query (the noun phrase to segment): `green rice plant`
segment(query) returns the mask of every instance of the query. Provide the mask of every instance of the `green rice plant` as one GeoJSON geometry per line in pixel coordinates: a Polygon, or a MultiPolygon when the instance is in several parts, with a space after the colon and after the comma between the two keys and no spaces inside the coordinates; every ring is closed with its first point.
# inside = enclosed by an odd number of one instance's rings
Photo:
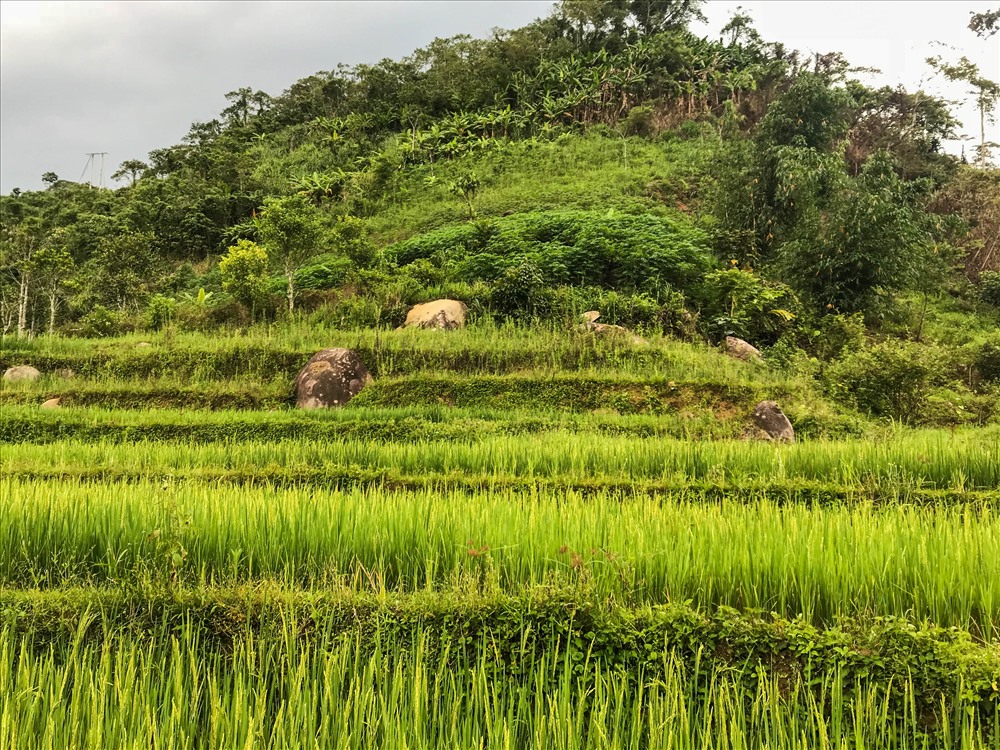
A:
{"type": "Polygon", "coordinates": [[[38,445],[24,444],[5,447],[5,472],[44,468],[51,472],[78,467],[114,466],[156,474],[215,467],[230,470],[272,467],[292,470],[321,468],[390,471],[410,475],[488,475],[500,478],[558,477],[583,479],[612,478],[633,482],[651,479],[678,481],[711,480],[725,488],[758,480],[812,480],[852,487],[880,486],[889,491],[910,486],[967,490],[1000,489],[1000,442],[994,441],[996,430],[902,432],[884,441],[815,441],[789,445],[742,441],[696,441],[592,434],[581,436],[565,429],[534,435],[483,435],[479,439],[411,441],[412,434],[401,428],[397,443],[363,439],[332,442],[313,440],[254,441],[197,445],[151,442],[126,445],[69,441],[38,445]]]}
{"type": "Polygon", "coordinates": [[[0,746],[12,748],[72,747],[84,749],[157,748],[444,748],[457,747],[619,750],[645,748],[797,748],[919,747],[987,750],[1000,731],[997,705],[963,705],[950,695],[918,714],[925,701],[910,680],[886,684],[866,677],[847,683],[837,671],[819,675],[809,684],[761,672],[752,666],[713,670],[663,652],[655,667],[629,673],[569,649],[556,638],[540,653],[525,652],[512,664],[498,659],[485,638],[470,654],[419,630],[409,638],[376,631],[364,637],[302,639],[296,623],[288,622],[267,635],[244,631],[226,652],[205,643],[192,628],[163,629],[144,640],[111,633],[100,642],[87,639],[83,627],[69,644],[46,647],[0,629],[0,746]]]}
{"type": "Polygon", "coordinates": [[[0,413],[0,443],[41,443],[72,439],[86,443],[151,441],[192,443],[257,441],[274,442],[287,439],[321,441],[353,439],[401,442],[441,440],[471,442],[492,435],[516,435],[564,431],[580,435],[592,433],[636,437],[683,437],[700,439],[734,437],[742,425],[718,420],[708,413],[696,419],[677,414],[647,415],[627,415],[568,412],[449,407],[439,404],[392,407],[369,407],[352,403],[349,409],[259,411],[158,409],[145,411],[83,407],[45,411],[32,406],[6,406],[0,413]]]}
{"type": "Polygon", "coordinates": [[[0,479],[0,579],[4,584],[50,587],[75,582],[128,587],[137,581],[234,583],[275,578],[297,585],[345,585],[362,590],[413,590],[445,588],[458,579],[475,580],[483,590],[511,591],[552,581],[590,586],[599,594],[634,603],[691,601],[705,607],[724,605],[806,616],[818,622],[831,622],[840,615],[872,614],[910,616],[995,637],[1000,625],[1000,523],[993,505],[968,505],[957,507],[775,505],[764,492],[752,503],[707,503],[666,496],[630,497],[604,492],[584,497],[573,491],[397,491],[372,486],[345,491],[236,487],[175,481],[80,485],[72,481],[25,481],[0,479]]]}

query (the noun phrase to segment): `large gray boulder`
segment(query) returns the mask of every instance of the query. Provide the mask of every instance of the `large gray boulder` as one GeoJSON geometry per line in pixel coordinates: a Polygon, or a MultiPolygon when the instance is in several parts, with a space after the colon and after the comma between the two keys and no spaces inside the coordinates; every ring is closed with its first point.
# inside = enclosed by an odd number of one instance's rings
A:
{"type": "Polygon", "coordinates": [[[403,327],[412,327],[450,330],[465,327],[467,307],[462,301],[442,299],[427,303],[415,305],[408,313],[403,327]]]}
{"type": "Polygon", "coordinates": [[[742,339],[731,336],[726,336],[724,343],[724,351],[730,356],[745,361],[757,361],[761,359],[762,355],[758,349],[742,339]]]}
{"type": "Polygon", "coordinates": [[[373,379],[357,353],[349,349],[332,348],[321,351],[314,355],[300,372],[295,382],[296,404],[299,408],[327,408],[343,406],[361,391],[373,379]]]}
{"type": "Polygon", "coordinates": [[[770,439],[785,442],[794,442],[794,430],[789,419],[775,401],[762,401],[755,407],[752,418],[756,426],[765,432],[770,439]]]}
{"type": "Polygon", "coordinates": [[[29,365],[18,365],[7,369],[2,376],[3,381],[12,383],[17,382],[34,382],[41,378],[41,372],[37,369],[29,365]]]}

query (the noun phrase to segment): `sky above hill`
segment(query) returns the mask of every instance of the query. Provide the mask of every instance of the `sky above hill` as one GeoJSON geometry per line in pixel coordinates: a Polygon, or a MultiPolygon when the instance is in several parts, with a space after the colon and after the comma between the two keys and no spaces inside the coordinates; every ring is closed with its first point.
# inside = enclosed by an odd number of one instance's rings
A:
{"type": "MultiPolygon", "coordinates": [[[[435,38],[464,33],[485,37],[493,27],[515,28],[551,12],[549,0],[344,2],[72,2],[0,0],[0,192],[41,187],[41,173],[52,170],[65,180],[90,180],[87,152],[104,152],[104,185],[123,159],[144,158],[150,150],[178,143],[193,122],[213,119],[226,105],[224,93],[245,86],[277,95],[298,79],[341,63],[354,64],[402,57],[435,38]]],[[[966,29],[970,12],[990,9],[998,3],[933,0],[906,3],[889,0],[787,2],[783,0],[710,0],[706,8],[708,22],[696,28],[697,33],[714,37],[739,5],[754,18],[762,37],[808,52],[843,51],[851,62],[883,70],[872,82],[925,88],[953,99],[963,98],[962,87],[933,81],[924,60],[929,54],[966,55],[980,64],[987,77],[1000,80],[1000,35],[985,43],[966,29]],[[935,39],[955,48],[933,47],[935,39]]],[[[975,109],[959,108],[967,133],[979,135],[975,109]]],[[[1000,126],[993,125],[990,137],[1000,142],[1000,126]]]]}

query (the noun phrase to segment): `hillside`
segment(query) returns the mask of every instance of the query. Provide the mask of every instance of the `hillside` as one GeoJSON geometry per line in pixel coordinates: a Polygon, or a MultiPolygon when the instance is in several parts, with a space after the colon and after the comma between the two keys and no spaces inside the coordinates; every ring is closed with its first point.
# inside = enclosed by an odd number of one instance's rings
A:
{"type": "Polygon", "coordinates": [[[0,745],[21,748],[496,748],[995,748],[1000,736],[1000,253],[1000,177],[983,143],[973,165],[939,151],[953,124],[947,104],[923,93],[863,87],[838,53],[808,59],[764,40],[739,13],[716,41],[689,32],[698,1],[564,1],[549,18],[489,38],[439,40],[405,59],[315,74],[278,96],[239,89],[216,121],[194,124],[185,142],[121,164],[121,188],[104,191],[47,175],[48,189],[0,197],[0,519],[0,745]],[[404,325],[416,304],[445,299],[464,313],[421,327],[404,325]]]}

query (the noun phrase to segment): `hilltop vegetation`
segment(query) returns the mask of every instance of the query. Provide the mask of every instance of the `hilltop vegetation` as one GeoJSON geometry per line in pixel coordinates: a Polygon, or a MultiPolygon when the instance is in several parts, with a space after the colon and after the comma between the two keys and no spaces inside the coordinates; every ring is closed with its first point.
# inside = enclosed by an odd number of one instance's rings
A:
{"type": "Polygon", "coordinates": [[[1000,184],[983,142],[974,167],[941,153],[940,144],[956,126],[945,102],[923,93],[865,87],[837,52],[808,59],[759,37],[748,17],[736,14],[717,40],[697,38],[686,26],[700,11],[696,2],[628,2],[562,3],[549,18],[486,39],[440,39],[404,59],[316,73],[274,97],[248,88],[230,92],[218,119],[193,125],[184,142],[123,163],[117,191],[95,189],[46,174],[47,190],[0,197],[4,275],[0,279],[0,318],[5,336],[57,332],[71,336],[110,337],[148,329],[213,332],[301,320],[315,328],[396,327],[414,303],[447,296],[468,303],[472,320],[570,325],[583,310],[600,309],[604,322],[714,345],[728,334],[747,339],[785,367],[813,360],[813,369],[843,372],[830,395],[854,399],[838,383],[895,378],[893,367],[912,370],[908,396],[864,395],[854,405],[876,415],[910,419],[934,390],[961,413],[985,415],[977,399],[994,398],[997,377],[1000,184]]]}

